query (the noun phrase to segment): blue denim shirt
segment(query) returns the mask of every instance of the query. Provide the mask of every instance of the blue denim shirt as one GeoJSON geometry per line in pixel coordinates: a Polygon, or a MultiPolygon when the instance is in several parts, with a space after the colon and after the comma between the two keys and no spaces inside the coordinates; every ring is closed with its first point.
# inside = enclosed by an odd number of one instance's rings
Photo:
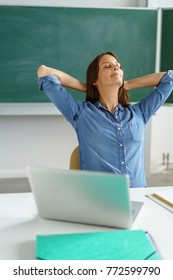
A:
{"type": "Polygon", "coordinates": [[[165,101],[169,96],[173,89],[173,70],[169,70],[162,78],[160,84],[146,97],[139,102],[133,105],[129,104],[125,107],[123,107],[119,104],[112,113],[105,108],[99,101],[94,104],[87,102],[81,102],[77,100],[63,87],[58,79],[55,75],[48,75],[42,78],[39,78],[39,86],[40,90],[43,90],[48,97],[56,106],[75,129],[79,143],[80,167],[81,169],[86,170],[109,172],[117,174],[128,174],[130,177],[131,187],[143,187],[147,186],[144,169],[144,130],[147,123],[151,117],[156,111],[165,101]]]}

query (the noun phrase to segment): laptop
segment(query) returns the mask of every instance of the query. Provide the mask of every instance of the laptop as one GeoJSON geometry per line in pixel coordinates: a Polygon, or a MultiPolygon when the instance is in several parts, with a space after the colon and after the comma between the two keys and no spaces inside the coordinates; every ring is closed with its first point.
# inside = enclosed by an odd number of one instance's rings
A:
{"type": "Polygon", "coordinates": [[[129,196],[129,186],[130,184],[128,175],[117,175],[110,173],[97,172],[93,171],[71,170],[63,170],[52,168],[29,166],[26,168],[31,189],[33,193],[37,207],[39,216],[43,218],[64,221],[81,223],[126,229],[131,227],[133,220],[133,216],[136,217],[142,205],[141,203],[136,202],[135,211],[131,204],[129,196]]]}

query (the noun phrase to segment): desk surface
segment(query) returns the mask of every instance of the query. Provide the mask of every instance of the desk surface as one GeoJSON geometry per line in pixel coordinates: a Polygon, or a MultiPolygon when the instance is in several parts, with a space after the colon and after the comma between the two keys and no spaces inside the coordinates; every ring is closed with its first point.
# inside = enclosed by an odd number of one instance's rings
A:
{"type": "MultiPolygon", "coordinates": [[[[35,235],[42,234],[73,233],[80,232],[103,231],[112,229],[107,227],[93,226],[81,224],[47,220],[38,217],[37,209],[35,203],[32,193],[18,193],[14,194],[0,194],[0,260],[11,259],[35,259],[35,235]]],[[[131,229],[142,229],[150,232],[157,245],[158,248],[163,258],[167,260],[173,259],[173,244],[172,240],[173,232],[173,213],[162,207],[145,196],[147,194],[153,193],[154,191],[163,189],[163,187],[157,188],[131,189],[130,192],[131,200],[139,201],[143,201],[144,204],[131,229]]],[[[165,190],[171,187],[164,187],[165,190]]]]}

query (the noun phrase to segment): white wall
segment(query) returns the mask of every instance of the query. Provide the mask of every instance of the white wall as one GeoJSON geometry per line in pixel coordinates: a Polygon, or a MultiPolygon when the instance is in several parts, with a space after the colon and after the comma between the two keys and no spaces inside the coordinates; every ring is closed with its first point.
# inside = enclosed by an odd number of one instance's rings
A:
{"type": "Polygon", "coordinates": [[[77,138],[70,124],[65,120],[63,116],[39,116],[35,117],[30,116],[26,117],[10,116],[0,117],[0,129],[1,133],[0,142],[0,177],[17,176],[17,175],[21,176],[25,175],[25,167],[30,164],[43,166],[47,166],[61,168],[68,168],[70,154],[75,146],[77,145],[77,138]]]}
{"type": "MultiPolygon", "coordinates": [[[[70,154],[72,150],[77,144],[77,140],[73,130],[69,124],[65,120],[62,116],[43,116],[45,117],[37,116],[2,116],[0,111],[0,176],[12,176],[23,175],[25,170],[26,165],[31,164],[49,166],[61,168],[68,168],[70,154]]],[[[72,2],[74,6],[90,6],[94,5],[98,6],[101,2],[101,6],[105,7],[105,5],[109,7],[136,7],[145,6],[146,1],[131,1],[133,0],[125,1],[115,1],[111,0],[99,1],[65,0],[38,1],[34,0],[27,1],[17,0],[0,0],[0,5],[41,5],[72,6],[72,2]]],[[[150,125],[149,125],[146,132],[146,171],[149,172],[150,166],[150,125]]],[[[153,131],[152,133],[152,165],[154,165],[157,158],[156,154],[158,154],[157,147],[161,137],[153,137],[153,131]]],[[[160,129],[160,125],[157,126],[157,121],[152,123],[152,128],[155,136],[156,130],[160,129]]],[[[162,117],[164,118],[164,112],[162,117]]],[[[158,135],[161,132],[157,132],[158,135]]]]}
{"type": "Polygon", "coordinates": [[[173,7],[173,0],[148,0],[148,7],[164,7],[162,8],[167,7],[173,7]]]}
{"type": "Polygon", "coordinates": [[[161,168],[162,162],[162,157],[163,153],[167,154],[168,152],[170,155],[170,162],[172,162],[173,164],[173,129],[172,131],[173,123],[173,105],[166,105],[161,107],[152,119],[152,125],[151,144],[151,162],[150,160],[151,166],[151,172],[157,172],[162,169],[161,168]]]}
{"type": "Polygon", "coordinates": [[[20,5],[25,6],[23,5],[32,6],[54,6],[73,7],[145,7],[146,5],[146,0],[48,0],[26,0],[0,0],[0,5],[20,5]]]}

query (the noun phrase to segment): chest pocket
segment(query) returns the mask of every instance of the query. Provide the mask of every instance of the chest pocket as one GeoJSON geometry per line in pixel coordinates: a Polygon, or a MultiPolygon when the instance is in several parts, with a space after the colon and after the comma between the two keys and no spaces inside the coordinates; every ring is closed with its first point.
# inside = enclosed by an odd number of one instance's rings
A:
{"type": "Polygon", "coordinates": [[[128,131],[130,140],[135,142],[139,142],[143,141],[144,137],[144,126],[141,121],[141,123],[139,122],[137,123],[133,121],[132,122],[128,123],[128,131]]]}

